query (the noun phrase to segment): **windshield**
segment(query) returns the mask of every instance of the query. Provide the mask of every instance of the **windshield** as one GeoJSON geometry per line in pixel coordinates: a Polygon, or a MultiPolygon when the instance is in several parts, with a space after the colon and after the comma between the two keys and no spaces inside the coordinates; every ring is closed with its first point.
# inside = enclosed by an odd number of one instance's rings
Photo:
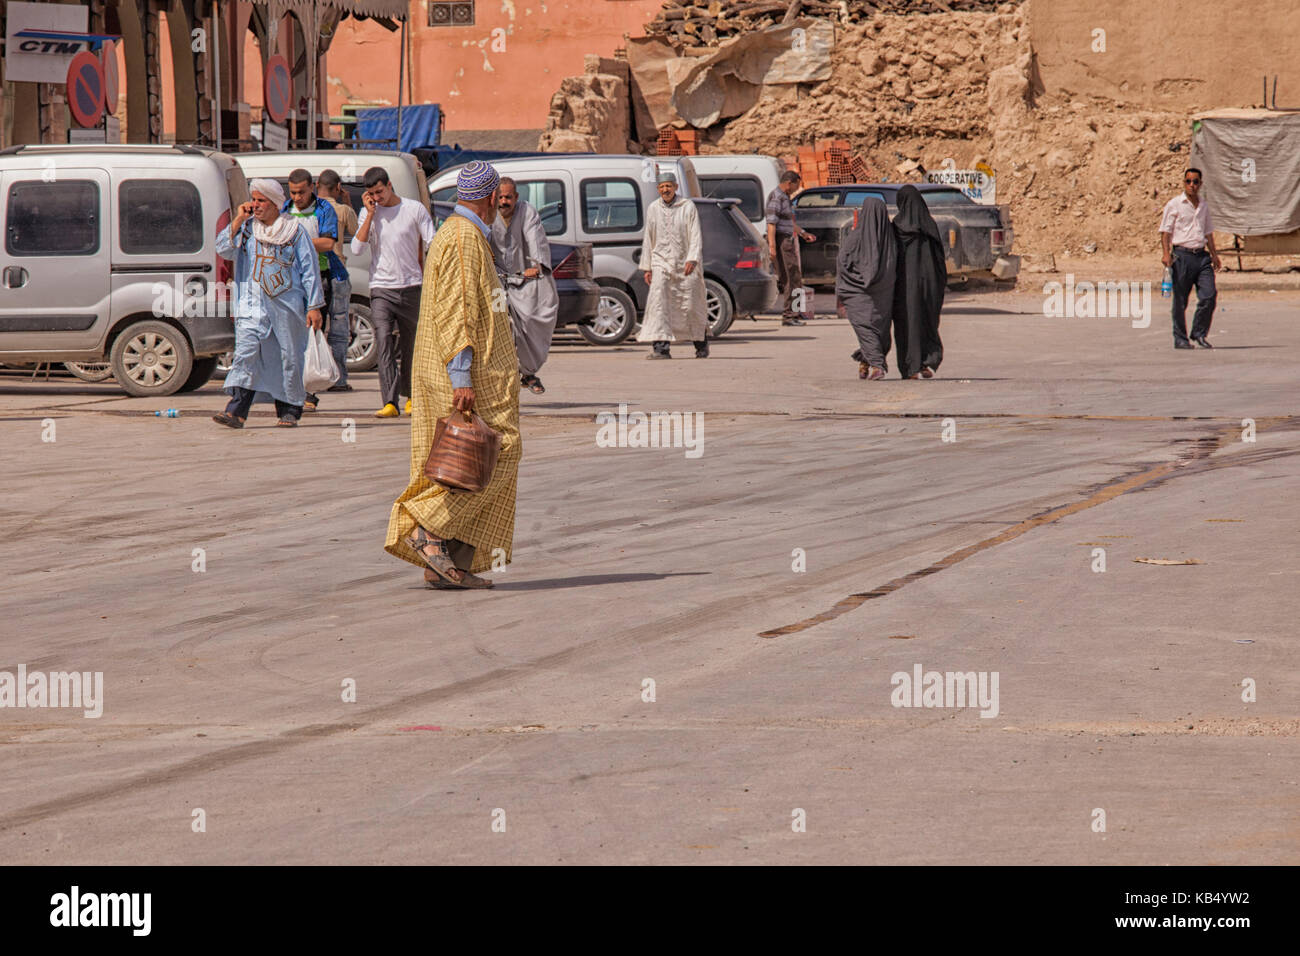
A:
{"type": "Polygon", "coordinates": [[[792,203],[797,207],[827,207],[841,205],[839,189],[829,191],[806,191],[797,196],[792,203]]]}
{"type": "Polygon", "coordinates": [[[957,189],[928,190],[922,192],[923,199],[928,207],[959,205],[974,205],[974,201],[957,189]]]}
{"type": "Polygon", "coordinates": [[[764,200],[760,183],[755,177],[743,176],[700,176],[700,183],[705,198],[733,198],[739,200],[744,216],[749,220],[756,221],[764,217],[764,200]]]}

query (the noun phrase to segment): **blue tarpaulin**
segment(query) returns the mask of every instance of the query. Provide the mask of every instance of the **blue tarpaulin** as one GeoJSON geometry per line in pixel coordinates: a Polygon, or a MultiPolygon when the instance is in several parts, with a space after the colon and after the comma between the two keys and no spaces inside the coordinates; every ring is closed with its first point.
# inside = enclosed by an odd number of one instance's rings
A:
{"type": "MultiPolygon", "coordinates": [[[[436,104],[404,106],[402,112],[401,143],[387,148],[395,148],[400,151],[409,152],[416,147],[440,145],[442,118],[440,106],[436,104]]],[[[356,138],[362,140],[387,140],[391,144],[397,141],[397,107],[387,108],[370,108],[357,110],[356,138]]]]}

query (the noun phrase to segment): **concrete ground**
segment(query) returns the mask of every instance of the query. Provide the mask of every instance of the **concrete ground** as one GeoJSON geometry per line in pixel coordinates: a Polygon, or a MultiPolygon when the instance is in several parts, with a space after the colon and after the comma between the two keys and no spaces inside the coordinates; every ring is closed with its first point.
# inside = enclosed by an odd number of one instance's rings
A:
{"type": "Polygon", "coordinates": [[[1045,319],[1040,294],[951,296],[942,325],[947,357],[935,381],[858,381],[848,326],[828,316],[801,329],[741,320],[704,361],[643,362],[644,348],[557,344],[544,373],[546,396],[525,395],[515,560],[491,592],[437,592],[381,549],[388,512],[408,473],[408,420],[376,421],[376,376],[362,375],[292,432],[261,411],[238,433],[208,420],[224,403],[218,385],[160,402],[127,398],[114,387],[0,375],[2,670],[104,672],[103,717],[65,710],[0,709],[0,857],[15,863],[945,863],[1246,864],[1300,862],[1300,690],[1296,622],[1300,604],[1300,427],[1295,293],[1225,296],[1208,351],[1173,351],[1164,319],[1135,330],[1126,319],[1045,319]],[[629,408],[703,413],[704,449],[597,447],[595,413],[629,408]],[[996,707],[895,707],[893,675],[917,669],[997,675],[996,707]]]}

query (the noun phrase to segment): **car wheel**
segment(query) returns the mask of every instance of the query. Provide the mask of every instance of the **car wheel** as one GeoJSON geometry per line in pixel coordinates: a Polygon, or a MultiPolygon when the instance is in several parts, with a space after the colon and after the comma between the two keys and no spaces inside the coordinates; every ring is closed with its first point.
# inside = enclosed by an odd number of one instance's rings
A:
{"type": "Polygon", "coordinates": [[[186,383],[192,371],[193,359],[189,343],[182,332],[170,325],[159,321],[141,321],[129,326],[120,333],[114,341],[110,356],[110,362],[114,378],[128,394],[139,397],[162,396],[174,394],[186,383]]]}
{"type": "Polygon", "coordinates": [[[602,286],[600,301],[597,314],[591,323],[578,326],[579,333],[590,343],[596,345],[611,346],[622,342],[631,334],[637,323],[637,313],[635,304],[629,295],[620,289],[602,286]]]}
{"type": "Polygon", "coordinates": [[[227,351],[217,356],[216,368],[216,372],[223,376],[229,372],[233,362],[233,351],[227,351]]]}
{"type": "Polygon", "coordinates": [[[63,365],[75,377],[86,382],[97,383],[106,381],[112,378],[112,367],[107,363],[90,363],[68,362],[63,365]]]}
{"type": "Polygon", "coordinates": [[[350,315],[351,337],[346,356],[347,369],[349,373],[373,370],[378,365],[377,348],[377,341],[369,304],[365,302],[355,301],[350,304],[350,315]]]}
{"type": "Polygon", "coordinates": [[[193,360],[191,373],[179,390],[179,392],[190,392],[199,389],[211,379],[217,368],[219,356],[210,356],[202,358],[197,358],[193,360]]]}
{"type": "Polygon", "coordinates": [[[706,308],[710,338],[717,338],[726,332],[732,324],[734,312],[730,296],[726,288],[714,280],[705,278],[706,308]]]}

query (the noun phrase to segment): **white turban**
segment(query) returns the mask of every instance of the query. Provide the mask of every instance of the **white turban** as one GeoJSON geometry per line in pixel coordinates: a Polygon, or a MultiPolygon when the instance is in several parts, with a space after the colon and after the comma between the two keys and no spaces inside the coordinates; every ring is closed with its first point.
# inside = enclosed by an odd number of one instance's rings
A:
{"type": "Polygon", "coordinates": [[[252,227],[254,236],[260,241],[275,245],[286,245],[296,240],[301,227],[296,219],[281,212],[286,198],[284,191],[278,181],[271,179],[254,179],[249,184],[250,192],[259,193],[274,204],[279,217],[269,225],[255,218],[252,227]]]}
{"type": "Polygon", "coordinates": [[[249,184],[250,193],[255,191],[275,203],[277,210],[283,206],[286,196],[284,191],[279,182],[273,179],[264,178],[252,180],[249,184]]]}

